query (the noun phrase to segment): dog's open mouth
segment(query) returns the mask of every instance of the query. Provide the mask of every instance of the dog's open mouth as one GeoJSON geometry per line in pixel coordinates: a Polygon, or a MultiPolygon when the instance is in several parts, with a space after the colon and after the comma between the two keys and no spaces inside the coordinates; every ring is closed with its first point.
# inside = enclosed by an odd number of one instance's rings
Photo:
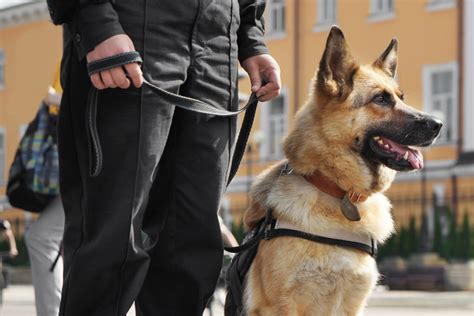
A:
{"type": "Polygon", "coordinates": [[[377,135],[372,137],[369,141],[369,144],[372,152],[372,156],[385,165],[390,168],[400,171],[405,171],[422,169],[424,165],[423,157],[420,151],[414,147],[398,143],[386,137],[377,135]]]}

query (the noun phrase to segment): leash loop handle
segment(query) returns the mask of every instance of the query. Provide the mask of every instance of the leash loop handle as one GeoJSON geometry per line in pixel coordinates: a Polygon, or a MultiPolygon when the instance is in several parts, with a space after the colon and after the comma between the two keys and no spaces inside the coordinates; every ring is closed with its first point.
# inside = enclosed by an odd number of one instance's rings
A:
{"type": "Polygon", "coordinates": [[[105,58],[90,62],[87,64],[87,68],[89,76],[99,72],[132,63],[136,63],[140,64],[142,63],[142,59],[138,51],[130,51],[105,58]]]}

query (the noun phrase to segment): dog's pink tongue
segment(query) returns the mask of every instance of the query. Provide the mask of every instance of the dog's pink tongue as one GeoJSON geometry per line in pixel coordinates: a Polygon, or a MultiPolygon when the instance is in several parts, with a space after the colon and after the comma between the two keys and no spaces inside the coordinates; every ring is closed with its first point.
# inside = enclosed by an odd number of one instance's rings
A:
{"type": "Polygon", "coordinates": [[[408,148],[409,149],[409,153],[408,160],[413,168],[416,169],[421,169],[424,167],[424,163],[423,156],[420,151],[414,149],[408,148]]]}
{"type": "Polygon", "coordinates": [[[407,159],[411,165],[414,169],[422,169],[424,165],[423,157],[420,151],[415,149],[410,148],[406,146],[401,145],[391,140],[384,137],[382,137],[384,142],[389,144],[392,150],[392,151],[396,152],[402,157],[404,156],[407,151],[408,153],[408,157],[407,159]]]}

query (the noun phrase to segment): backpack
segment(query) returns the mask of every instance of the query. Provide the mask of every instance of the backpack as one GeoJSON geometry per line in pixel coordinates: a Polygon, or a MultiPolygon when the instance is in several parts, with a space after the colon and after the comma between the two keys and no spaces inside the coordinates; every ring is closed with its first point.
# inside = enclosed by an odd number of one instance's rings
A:
{"type": "Polygon", "coordinates": [[[10,169],[6,193],[10,204],[14,207],[28,211],[38,213],[42,211],[59,193],[59,169],[57,139],[57,115],[50,112],[49,106],[43,101],[35,118],[28,126],[26,131],[20,142],[10,169]]]}

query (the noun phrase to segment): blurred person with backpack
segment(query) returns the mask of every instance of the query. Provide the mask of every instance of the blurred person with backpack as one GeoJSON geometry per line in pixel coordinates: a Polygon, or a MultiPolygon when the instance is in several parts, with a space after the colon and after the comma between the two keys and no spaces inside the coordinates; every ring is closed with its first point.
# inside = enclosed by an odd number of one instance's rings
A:
{"type": "Polygon", "coordinates": [[[32,278],[35,294],[35,303],[37,316],[55,316],[59,315],[59,310],[63,280],[63,261],[61,255],[61,245],[64,228],[64,212],[59,194],[59,183],[57,143],[57,119],[62,91],[59,81],[59,67],[58,67],[55,79],[40,107],[35,119],[31,122],[22,138],[10,171],[7,193],[10,203],[17,208],[39,214],[38,218],[28,227],[25,233],[25,239],[31,266],[32,278]]]}

